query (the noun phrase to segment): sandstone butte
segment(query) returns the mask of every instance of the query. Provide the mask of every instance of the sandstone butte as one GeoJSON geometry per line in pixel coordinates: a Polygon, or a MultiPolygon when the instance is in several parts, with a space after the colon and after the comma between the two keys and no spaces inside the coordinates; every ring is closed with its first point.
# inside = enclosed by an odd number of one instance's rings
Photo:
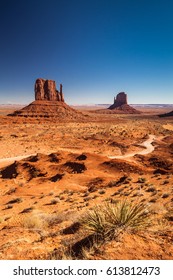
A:
{"type": "Polygon", "coordinates": [[[60,90],[59,92],[56,88],[56,84],[55,81],[51,80],[40,79],[40,78],[36,80],[35,85],[35,100],[59,101],[64,102],[64,97],[62,91],[62,84],[60,84],[60,90]]]}
{"type": "Polygon", "coordinates": [[[140,114],[141,112],[132,107],[133,106],[128,105],[127,98],[127,94],[123,93],[125,92],[121,92],[117,94],[116,99],[114,96],[114,102],[111,106],[106,109],[100,109],[95,111],[95,113],[104,114],[140,114]]]}
{"type": "Polygon", "coordinates": [[[140,114],[141,112],[132,107],[133,106],[128,105],[127,98],[127,94],[124,93],[126,92],[121,92],[117,94],[116,99],[114,96],[114,103],[107,109],[110,110],[111,110],[115,112],[116,113],[133,114],[140,114]]]}
{"type": "Polygon", "coordinates": [[[40,78],[36,80],[35,85],[35,101],[34,101],[27,106],[23,108],[20,110],[18,110],[11,114],[8,115],[11,116],[31,117],[38,118],[36,117],[48,118],[55,118],[60,121],[69,120],[82,120],[86,118],[86,116],[67,105],[64,100],[64,95],[62,91],[62,84],[60,84],[60,88],[59,92],[56,88],[56,84],[55,81],[40,78]]]}

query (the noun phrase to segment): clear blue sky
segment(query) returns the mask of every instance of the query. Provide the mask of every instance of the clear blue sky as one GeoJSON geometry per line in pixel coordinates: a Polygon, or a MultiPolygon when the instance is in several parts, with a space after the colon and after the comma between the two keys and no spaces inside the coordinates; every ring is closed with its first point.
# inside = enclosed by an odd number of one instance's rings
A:
{"type": "Polygon", "coordinates": [[[62,82],[66,102],[70,104],[111,103],[118,92],[125,91],[128,95],[128,103],[173,103],[173,0],[168,0],[38,0],[0,0],[0,103],[27,103],[34,100],[34,83],[38,77],[55,80],[58,88],[62,82]]]}

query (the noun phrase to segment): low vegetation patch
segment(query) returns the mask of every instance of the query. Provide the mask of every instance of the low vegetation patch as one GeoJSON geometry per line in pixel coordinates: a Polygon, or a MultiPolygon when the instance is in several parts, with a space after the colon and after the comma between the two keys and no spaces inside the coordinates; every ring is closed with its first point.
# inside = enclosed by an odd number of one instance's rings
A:
{"type": "Polygon", "coordinates": [[[54,250],[48,257],[48,259],[92,259],[94,254],[100,250],[101,250],[103,244],[114,239],[115,240],[122,232],[134,233],[140,230],[144,230],[151,225],[150,211],[144,202],[137,203],[133,203],[126,201],[128,200],[122,201],[117,200],[112,203],[111,201],[107,201],[100,205],[96,206],[88,211],[80,218],[70,226],[64,229],[60,234],[71,234],[74,236],[64,244],[67,249],[63,247],[55,252],[54,250]],[[60,249],[64,249],[62,254],[60,249]]]}
{"type": "Polygon", "coordinates": [[[24,219],[22,223],[24,228],[35,230],[42,229],[42,230],[46,228],[48,225],[47,221],[40,215],[36,215],[32,214],[34,215],[29,216],[24,219]]]}
{"type": "Polygon", "coordinates": [[[22,202],[22,198],[15,198],[11,200],[6,203],[6,204],[10,204],[21,203],[22,202]]]}
{"type": "Polygon", "coordinates": [[[123,231],[135,231],[143,229],[150,225],[150,213],[146,204],[142,203],[137,204],[133,204],[125,200],[126,201],[121,201],[114,204],[108,202],[103,205],[97,206],[87,212],[84,216],[82,220],[82,224],[85,229],[89,230],[90,233],[94,233],[99,236],[104,240],[113,238],[119,235],[123,231]]]}

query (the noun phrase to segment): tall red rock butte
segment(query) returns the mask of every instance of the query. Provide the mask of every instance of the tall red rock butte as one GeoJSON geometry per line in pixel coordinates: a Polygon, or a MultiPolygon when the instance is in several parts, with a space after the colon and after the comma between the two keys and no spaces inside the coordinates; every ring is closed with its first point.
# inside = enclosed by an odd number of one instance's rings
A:
{"type": "Polygon", "coordinates": [[[20,110],[18,110],[11,114],[8,115],[11,116],[15,116],[28,117],[41,118],[39,117],[46,118],[53,118],[59,121],[63,121],[78,120],[78,121],[86,119],[86,116],[67,105],[64,100],[64,96],[62,90],[62,84],[60,84],[60,88],[59,92],[56,88],[56,84],[55,81],[40,78],[36,80],[34,89],[35,91],[35,101],[34,101],[27,106],[25,107],[20,110]]]}
{"type": "Polygon", "coordinates": [[[117,94],[116,99],[114,96],[114,104],[109,107],[108,109],[114,109],[119,107],[125,104],[127,104],[127,94],[123,93],[125,92],[119,92],[121,93],[117,94]]]}
{"type": "Polygon", "coordinates": [[[128,106],[127,98],[127,94],[124,93],[126,92],[121,92],[117,94],[116,99],[114,96],[114,103],[106,110],[110,110],[115,113],[120,114],[124,113],[125,114],[137,114],[142,113],[131,106],[129,104],[128,106]]]}
{"type": "Polygon", "coordinates": [[[56,101],[60,101],[64,102],[64,97],[62,91],[62,84],[60,84],[60,90],[59,92],[56,88],[56,84],[55,81],[51,80],[47,80],[39,78],[39,79],[36,80],[35,85],[35,100],[43,100],[56,101]]]}

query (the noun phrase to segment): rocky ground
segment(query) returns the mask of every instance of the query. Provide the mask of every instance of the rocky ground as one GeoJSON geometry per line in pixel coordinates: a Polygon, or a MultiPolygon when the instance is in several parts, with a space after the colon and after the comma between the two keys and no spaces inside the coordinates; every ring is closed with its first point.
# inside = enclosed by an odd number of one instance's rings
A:
{"type": "Polygon", "coordinates": [[[143,114],[130,116],[126,115],[121,116],[114,114],[106,115],[83,111],[84,115],[88,115],[90,120],[83,119],[77,122],[62,121],[46,118],[6,117],[4,112],[0,117],[1,129],[0,134],[0,202],[0,259],[152,259],[173,259],[172,233],[173,209],[173,118],[159,118],[154,113],[149,115],[143,114]],[[129,227],[125,228],[113,237],[107,238],[92,232],[82,222],[88,210],[100,205],[104,206],[108,203],[115,206],[123,200],[130,204],[147,206],[151,221],[147,228],[133,230],[129,227]],[[150,153],[142,155],[137,153],[147,148],[141,144],[147,140],[150,134],[156,137],[152,143],[154,150],[150,153]],[[136,154],[130,158],[112,159],[111,156],[126,155],[130,153],[136,154]],[[19,160],[12,157],[25,156],[27,157],[19,160]]]}

